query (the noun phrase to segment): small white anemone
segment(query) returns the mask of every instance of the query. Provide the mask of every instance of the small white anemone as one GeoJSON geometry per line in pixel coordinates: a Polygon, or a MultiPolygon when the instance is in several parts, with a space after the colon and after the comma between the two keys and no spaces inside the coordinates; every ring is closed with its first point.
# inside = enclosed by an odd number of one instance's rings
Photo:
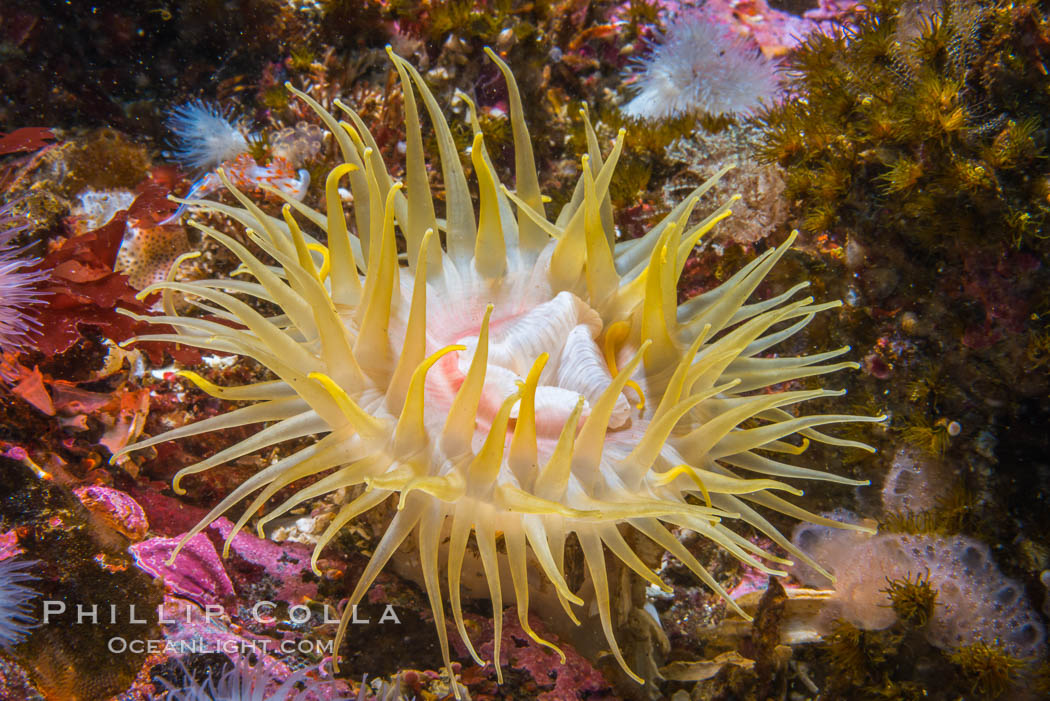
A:
{"type": "Polygon", "coordinates": [[[731,34],[728,28],[715,22],[703,12],[680,14],[646,56],[634,62],[630,68],[627,90],[633,98],[622,107],[623,114],[634,119],[663,120],[701,112],[713,115],[733,114],[750,115],[764,102],[771,102],[776,98],[779,88],[775,65],[762,55],[761,51],[746,39],[731,34]]]}
{"type": "Polygon", "coordinates": [[[217,103],[195,100],[176,107],[170,114],[166,123],[174,138],[173,157],[186,167],[199,171],[211,170],[228,161],[248,151],[249,145],[241,125],[233,119],[230,110],[221,108],[217,103]]]}

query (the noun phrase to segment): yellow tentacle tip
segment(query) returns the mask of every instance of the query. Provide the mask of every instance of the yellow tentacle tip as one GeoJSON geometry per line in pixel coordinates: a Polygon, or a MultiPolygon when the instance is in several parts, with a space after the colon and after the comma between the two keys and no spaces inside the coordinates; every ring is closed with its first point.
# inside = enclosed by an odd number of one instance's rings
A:
{"type": "Polygon", "coordinates": [[[800,455],[806,451],[810,445],[810,442],[808,438],[803,437],[801,446],[791,446],[785,449],[785,451],[792,455],[800,455]]]}
{"type": "Polygon", "coordinates": [[[318,274],[319,280],[324,281],[328,277],[330,270],[330,260],[329,249],[325,246],[319,243],[308,243],[306,247],[308,250],[317,252],[322,255],[322,265],[318,274]]]}
{"type": "Polygon", "coordinates": [[[656,484],[663,486],[670,483],[683,474],[691,478],[697,486],[708,508],[713,508],[712,502],[708,491],[704,483],[697,472],[692,466],[685,464],[681,464],[663,473],[657,474],[656,484]]]}
{"type": "Polygon", "coordinates": [[[189,370],[179,370],[174,374],[178,377],[188,380],[199,389],[212,396],[220,396],[222,388],[206,379],[197,373],[189,370]]]}
{"type": "Polygon", "coordinates": [[[382,433],[384,426],[382,421],[364,411],[343,388],[338,385],[331,377],[324,373],[312,372],[307,375],[308,379],[315,381],[331,396],[340,410],[358,432],[366,437],[374,436],[382,433]]]}
{"type": "Polygon", "coordinates": [[[179,267],[183,263],[192,259],[200,258],[203,254],[199,251],[189,251],[179,255],[172,264],[171,268],[174,269],[179,267]]]}
{"type": "Polygon", "coordinates": [[[337,166],[331,170],[327,178],[328,181],[338,181],[343,176],[351,172],[357,171],[358,169],[356,165],[349,163],[345,163],[337,166]]]}
{"type": "Polygon", "coordinates": [[[558,656],[561,664],[565,664],[567,659],[565,654],[561,648],[555,644],[542,638],[531,629],[531,626],[525,629],[530,638],[535,642],[540,645],[548,648],[555,652],[558,656]]]}
{"type": "Polygon", "coordinates": [[[646,398],[639,384],[633,380],[627,380],[626,386],[635,391],[638,396],[638,401],[635,405],[636,409],[640,411],[645,409],[646,403],[646,398]]]}

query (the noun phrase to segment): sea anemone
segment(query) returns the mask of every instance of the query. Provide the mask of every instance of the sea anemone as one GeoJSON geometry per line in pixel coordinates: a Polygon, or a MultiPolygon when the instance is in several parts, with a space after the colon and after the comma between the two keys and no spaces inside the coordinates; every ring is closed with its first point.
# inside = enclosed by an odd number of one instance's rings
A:
{"type": "Polygon", "coordinates": [[[151,695],[153,701],[313,701],[317,699],[330,699],[343,698],[347,701],[404,701],[400,674],[395,676],[393,683],[381,682],[375,690],[366,684],[367,676],[363,680],[357,696],[336,696],[341,693],[334,687],[333,682],[309,679],[303,670],[289,674],[283,682],[278,682],[261,660],[252,665],[243,657],[216,678],[209,672],[203,682],[197,680],[183,660],[178,658],[175,667],[183,681],[180,686],[162,677],[157,678],[157,682],[165,689],[160,695],[151,695]]]}
{"type": "Polygon", "coordinates": [[[38,578],[25,571],[37,563],[13,557],[0,561],[0,647],[9,649],[21,642],[36,625],[37,621],[32,615],[30,603],[39,593],[23,584],[38,578]]]}
{"type": "Polygon", "coordinates": [[[688,13],[678,16],[648,55],[633,63],[628,79],[634,81],[627,87],[633,96],[621,110],[626,116],[637,119],[657,120],[673,118],[701,112],[713,115],[731,114],[750,115],[764,102],[773,102],[779,90],[775,67],[760,51],[745,39],[735,35],[703,13],[688,13]]]}
{"type": "Polygon", "coordinates": [[[20,257],[26,247],[15,248],[12,241],[16,236],[30,227],[29,222],[12,213],[12,202],[0,208],[0,349],[11,351],[26,343],[37,330],[39,324],[30,314],[30,308],[43,302],[41,293],[33,286],[48,277],[46,270],[29,272],[25,270],[39,263],[38,259],[20,257]]]}
{"type": "Polygon", "coordinates": [[[196,680],[182,660],[178,660],[178,668],[186,681],[184,686],[177,686],[162,677],[157,680],[165,689],[165,695],[153,698],[167,701],[295,701],[319,698],[313,694],[322,690],[323,682],[307,682],[307,688],[298,691],[295,686],[306,679],[303,671],[291,674],[281,683],[277,682],[261,661],[252,666],[243,656],[238,662],[216,679],[209,675],[202,683],[196,680]]]}
{"type": "Polygon", "coordinates": [[[694,226],[687,225],[699,197],[716,183],[718,175],[700,187],[640,239],[616,243],[608,187],[625,138],[622,130],[605,158],[587,118],[588,149],[574,196],[553,221],[547,216],[517,86],[507,65],[488,50],[507,81],[516,165],[516,192],[500,185],[469,100],[479,204],[476,212],[449,126],[421,76],[410,64],[388,51],[404,87],[406,126],[405,183],[392,180],[371,134],[355,111],[336,101],[349,120],[340,122],[312,98],[288,85],[331,129],[345,161],[328,174],[323,212],[287,197],[281,217],[269,216],[219,172],[239,206],[204,200],[191,204],[231,217],[278,267],[271,267],[235,238],[197,221],[192,225],[230,250],[254,280],[213,279],[159,283],[141,293],[161,292],[164,315],[134,318],[172,325],[177,331],[140,337],[251,357],[272,371],[276,380],[222,388],[189,371],[181,373],[208,393],[251,405],[143,440],[121,452],[230,427],[271,422],[251,437],[177,473],[173,487],[181,495],[184,478],[283,441],[321,433],[325,437],[256,473],[227,496],[182,540],[182,544],[248,495],[262,489],[230,532],[229,540],[278,492],[295,481],[331,470],[259,519],[258,528],[315,497],[361,484],[318,540],[311,563],[347,522],[395,496],[396,512],[350,596],[336,637],[337,650],[352,612],[399,546],[414,533],[445,666],[451,669],[439,570],[445,567],[452,618],[473,659],[483,664],[467,635],[461,600],[461,575],[472,530],[494,610],[494,660],[499,660],[504,594],[498,570],[505,556],[521,626],[536,641],[562,653],[529,626],[529,569],[549,579],[570,619],[585,602],[567,585],[563,563],[567,537],[576,536],[590,577],[601,625],[616,660],[635,680],[614,639],[605,549],[655,586],[667,588],[631,548],[620,526],[629,526],[670,552],[746,617],[668,527],[685,527],[713,541],[738,559],[771,574],[784,574],[763,562],[787,563],[725,525],[739,520],[816,567],[753,506],[818,523],[834,524],[777,496],[802,492],[774,477],[866,484],[776,459],[803,451],[809,441],[872,450],[814,430],[821,425],[880,419],[847,415],[793,416],[784,407],[843,393],[821,389],[769,392],[769,387],[858,365],[830,361],[849,347],[801,357],[766,355],[835,303],[795,298],[806,282],[763,301],[746,301],[795,239],[762,254],[720,286],[678,306],[676,282],[696,241],[730,213],[728,202],[694,226]],[[425,163],[415,84],[436,133],[445,190],[445,217],[437,219],[425,163]],[[338,188],[349,177],[357,235],[349,232],[338,188]],[[177,316],[174,295],[187,298],[212,318],[177,316]],[[281,313],[267,317],[236,294],[276,304],[281,313]],[[302,229],[305,221],[327,236],[327,246],[302,229]],[[404,265],[399,264],[397,229],[404,238],[404,265]]]}
{"type": "Polygon", "coordinates": [[[173,135],[174,140],[173,157],[186,167],[201,171],[210,170],[248,151],[249,147],[248,141],[239,124],[233,120],[229,110],[224,110],[215,103],[197,100],[176,107],[169,116],[167,124],[173,135]]]}

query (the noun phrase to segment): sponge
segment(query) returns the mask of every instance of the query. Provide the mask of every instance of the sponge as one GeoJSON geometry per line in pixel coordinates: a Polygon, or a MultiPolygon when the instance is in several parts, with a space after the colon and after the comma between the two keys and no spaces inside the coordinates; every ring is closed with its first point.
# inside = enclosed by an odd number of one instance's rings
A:
{"type": "MultiPolygon", "coordinates": [[[[931,644],[942,649],[956,648],[980,642],[1000,645],[1006,653],[1019,658],[1039,658],[1044,654],[1045,627],[1025,597],[1022,585],[1004,576],[999,570],[987,545],[966,536],[947,536],[888,533],[873,535],[803,523],[794,531],[793,542],[835,574],[834,594],[823,611],[821,623],[829,629],[835,619],[842,618],[863,629],[881,629],[893,624],[896,618],[886,593],[887,581],[928,573],[930,583],[938,592],[935,609],[924,634],[931,644]]],[[[809,568],[798,565],[792,573],[805,585],[828,587],[827,580],[809,568]]],[[[837,513],[832,517],[849,521],[849,513],[837,513]]]]}

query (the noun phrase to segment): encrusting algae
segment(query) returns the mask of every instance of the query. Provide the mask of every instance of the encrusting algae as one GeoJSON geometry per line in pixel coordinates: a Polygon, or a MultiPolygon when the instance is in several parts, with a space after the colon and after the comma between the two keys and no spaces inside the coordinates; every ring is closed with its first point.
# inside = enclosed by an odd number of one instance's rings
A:
{"type": "MultiPolygon", "coordinates": [[[[809,512],[776,495],[803,493],[778,477],[867,484],[776,459],[801,453],[810,440],[871,451],[867,445],[818,433],[819,425],[882,420],[845,414],[794,416],[785,407],[842,393],[826,389],[766,392],[780,383],[857,367],[853,362],[830,362],[849,347],[807,356],[761,357],[837,303],[795,298],[806,282],[764,301],[746,302],[795,237],[758,257],[721,286],[678,305],[676,283],[697,240],[730,213],[728,202],[694,226],[686,225],[699,197],[717,182],[718,175],[697,189],[642,238],[617,243],[608,191],[625,136],[622,130],[605,158],[591,126],[574,195],[555,220],[547,219],[517,86],[506,63],[487,50],[507,80],[515,151],[516,191],[499,184],[473,108],[471,160],[479,182],[477,213],[448,125],[418,71],[387,49],[405,88],[406,166],[403,184],[389,176],[372,136],[356,112],[335,101],[350,121],[341,121],[304,93],[287,87],[315,110],[334,135],[345,161],[326,178],[326,209],[319,212],[273,189],[286,202],[280,218],[270,216],[220,174],[239,206],[197,199],[188,204],[235,219],[277,267],[271,267],[235,239],[197,221],[192,225],[229,249],[242,263],[240,278],[175,282],[177,264],[165,281],[141,292],[161,292],[165,314],[142,318],[177,330],[139,337],[252,357],[278,379],[240,387],[219,387],[190,372],[181,373],[213,396],[249,405],[133,444],[122,452],[235,426],[266,423],[266,428],[176,475],[175,491],[185,477],[286,440],[324,433],[315,443],[270,465],[241,484],[182,539],[182,545],[245,497],[261,489],[226,539],[226,551],[234,535],[281,489],[301,478],[332,471],[257,520],[258,529],[305,501],[356,484],[367,488],[340,510],[316,545],[312,562],[347,522],[395,496],[398,509],[349,598],[346,613],[352,611],[400,545],[414,532],[445,665],[451,669],[440,577],[444,565],[453,620],[473,659],[483,665],[466,632],[460,592],[461,572],[472,530],[495,611],[494,660],[499,660],[503,603],[496,536],[501,533],[521,626],[533,639],[558,651],[529,628],[529,567],[549,578],[569,619],[586,603],[566,584],[563,561],[567,537],[574,534],[585,559],[604,633],[618,662],[634,679],[614,639],[605,549],[653,585],[668,589],[629,546],[619,527],[628,524],[679,559],[741,615],[746,615],[668,528],[695,530],[752,567],[780,576],[785,559],[763,550],[725,524],[736,519],[763,533],[791,555],[817,567],[754,508],[763,507],[806,521],[855,529],[809,512]],[[446,194],[445,219],[437,218],[424,158],[423,141],[413,82],[434,127],[446,194]],[[344,178],[349,180],[357,235],[348,230],[339,193],[344,178]],[[265,318],[237,294],[273,302],[282,313],[265,318]],[[176,315],[176,294],[191,302],[209,318],[176,315]],[[307,224],[321,231],[328,245],[303,230],[307,224]],[[407,254],[398,256],[397,231],[403,236],[407,254]]],[[[350,617],[344,613],[335,642],[337,651],[350,617]]]]}

